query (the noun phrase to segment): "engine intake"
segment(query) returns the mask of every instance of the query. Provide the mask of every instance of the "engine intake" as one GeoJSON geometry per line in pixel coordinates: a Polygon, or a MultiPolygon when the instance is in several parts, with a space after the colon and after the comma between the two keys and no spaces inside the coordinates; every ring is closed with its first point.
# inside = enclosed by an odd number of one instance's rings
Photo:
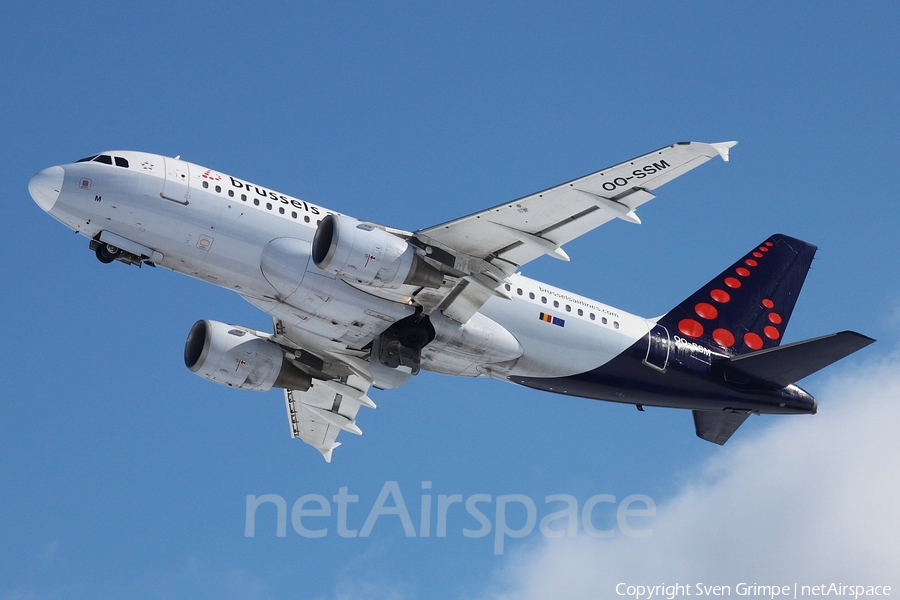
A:
{"type": "Polygon", "coordinates": [[[258,337],[248,330],[216,321],[200,320],[195,323],[187,338],[184,351],[184,363],[191,371],[204,378],[229,387],[257,391],[267,391],[273,387],[304,391],[309,389],[313,379],[285,357],[284,350],[276,344],[258,337]]]}
{"type": "Polygon", "coordinates": [[[346,216],[329,214],[318,226],[312,243],[312,260],[317,267],[346,279],[371,286],[393,288],[406,284],[424,287],[437,288],[441,286],[443,279],[441,272],[429,264],[416,253],[415,248],[405,240],[373,225],[346,216]]]}

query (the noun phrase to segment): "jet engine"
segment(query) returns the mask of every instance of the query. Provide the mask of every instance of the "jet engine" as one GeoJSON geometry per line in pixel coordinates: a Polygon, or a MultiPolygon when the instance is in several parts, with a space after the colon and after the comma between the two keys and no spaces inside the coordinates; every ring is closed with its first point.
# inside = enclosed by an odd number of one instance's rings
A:
{"type": "Polygon", "coordinates": [[[421,258],[407,241],[369,223],[362,222],[346,216],[330,214],[324,218],[317,228],[312,245],[312,259],[317,267],[351,281],[378,287],[396,288],[404,284],[434,288],[440,287],[443,279],[441,272],[421,258]]]}
{"type": "Polygon", "coordinates": [[[302,371],[287,357],[280,346],[260,337],[251,330],[208,320],[200,320],[194,324],[185,342],[184,357],[186,366],[197,375],[226,386],[255,391],[267,391],[273,387],[304,391],[308,390],[311,384],[311,376],[302,371]]]}

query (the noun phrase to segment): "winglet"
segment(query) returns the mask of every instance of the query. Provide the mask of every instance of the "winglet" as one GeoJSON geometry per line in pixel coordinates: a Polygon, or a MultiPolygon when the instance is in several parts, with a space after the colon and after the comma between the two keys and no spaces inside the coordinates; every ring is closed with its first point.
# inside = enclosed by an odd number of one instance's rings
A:
{"type": "Polygon", "coordinates": [[[733,147],[739,143],[736,141],[729,141],[725,142],[722,142],[710,144],[710,146],[714,148],[722,158],[724,162],[729,162],[729,150],[733,147]]]}

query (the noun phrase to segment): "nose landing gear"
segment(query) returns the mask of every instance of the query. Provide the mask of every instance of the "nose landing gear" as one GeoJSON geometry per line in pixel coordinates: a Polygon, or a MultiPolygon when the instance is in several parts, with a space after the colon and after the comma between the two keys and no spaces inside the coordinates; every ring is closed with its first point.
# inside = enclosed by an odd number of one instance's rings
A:
{"type": "Polygon", "coordinates": [[[98,243],[95,249],[97,259],[102,263],[107,264],[111,263],[122,255],[122,250],[115,246],[103,243],[98,243]]]}
{"type": "Polygon", "coordinates": [[[147,261],[145,257],[136,255],[110,243],[104,242],[97,239],[92,239],[89,248],[95,252],[96,257],[102,264],[109,264],[117,260],[126,264],[135,265],[139,267],[145,263],[151,266],[155,266],[153,262],[147,261]]]}

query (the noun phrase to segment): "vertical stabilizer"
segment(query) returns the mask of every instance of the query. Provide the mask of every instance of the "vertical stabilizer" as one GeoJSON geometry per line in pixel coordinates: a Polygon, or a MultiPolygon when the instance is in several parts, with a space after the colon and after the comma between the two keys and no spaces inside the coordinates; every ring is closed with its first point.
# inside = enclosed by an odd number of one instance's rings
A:
{"type": "Polygon", "coordinates": [[[813,245],[781,234],[775,234],[754,248],[723,272],[660,319],[659,324],[664,326],[673,334],[730,354],[742,354],[779,346],[817,248],[813,245]]]}

